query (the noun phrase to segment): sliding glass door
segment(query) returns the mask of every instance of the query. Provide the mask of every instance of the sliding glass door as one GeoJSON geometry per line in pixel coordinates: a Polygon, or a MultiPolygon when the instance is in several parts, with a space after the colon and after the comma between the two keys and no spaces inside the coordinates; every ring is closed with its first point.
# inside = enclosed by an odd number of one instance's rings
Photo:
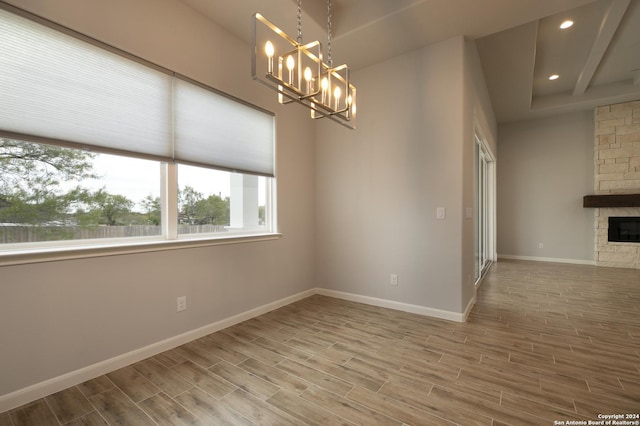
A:
{"type": "Polygon", "coordinates": [[[475,216],[476,220],[475,226],[476,232],[476,263],[475,274],[476,282],[481,278],[493,261],[494,233],[494,199],[495,177],[495,163],[488,148],[480,137],[477,134],[475,138],[476,158],[476,212],[475,216]]]}

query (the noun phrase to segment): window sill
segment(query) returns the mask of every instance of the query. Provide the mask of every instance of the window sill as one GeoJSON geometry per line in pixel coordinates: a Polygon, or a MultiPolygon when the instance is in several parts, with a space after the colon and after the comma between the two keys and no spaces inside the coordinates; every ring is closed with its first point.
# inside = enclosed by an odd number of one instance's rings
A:
{"type": "Polygon", "coordinates": [[[66,246],[57,246],[30,248],[21,248],[9,250],[0,249],[0,266],[6,266],[87,258],[112,256],[160,251],[185,249],[221,245],[244,243],[274,240],[281,238],[282,234],[278,233],[264,233],[262,234],[249,234],[230,236],[208,236],[186,237],[175,240],[151,239],[140,240],[87,242],[86,244],[77,244],[66,246]]]}

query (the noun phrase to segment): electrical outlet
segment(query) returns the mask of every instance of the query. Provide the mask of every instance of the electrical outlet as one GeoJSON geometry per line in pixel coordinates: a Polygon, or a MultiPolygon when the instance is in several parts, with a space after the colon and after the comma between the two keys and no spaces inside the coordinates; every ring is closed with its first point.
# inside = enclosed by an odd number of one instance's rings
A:
{"type": "Polygon", "coordinates": [[[390,277],[390,284],[393,286],[397,286],[398,284],[398,278],[397,274],[391,274],[390,277]]]}
{"type": "Polygon", "coordinates": [[[538,246],[539,249],[543,249],[544,248],[544,244],[543,243],[539,243],[538,246]]]}
{"type": "Polygon", "coordinates": [[[183,311],[186,310],[187,306],[186,296],[182,296],[177,298],[177,312],[183,311]]]}

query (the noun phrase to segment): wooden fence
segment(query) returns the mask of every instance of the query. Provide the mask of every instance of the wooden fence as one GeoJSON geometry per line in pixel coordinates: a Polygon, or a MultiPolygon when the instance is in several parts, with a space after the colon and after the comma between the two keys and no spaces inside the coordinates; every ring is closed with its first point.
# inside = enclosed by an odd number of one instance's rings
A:
{"type": "MultiPolygon", "coordinates": [[[[114,226],[85,227],[77,226],[4,226],[0,225],[0,244],[64,240],[120,238],[155,236],[161,235],[161,227],[148,225],[114,226]]],[[[193,234],[221,232],[227,232],[226,226],[216,225],[178,225],[178,234],[193,234]]]]}

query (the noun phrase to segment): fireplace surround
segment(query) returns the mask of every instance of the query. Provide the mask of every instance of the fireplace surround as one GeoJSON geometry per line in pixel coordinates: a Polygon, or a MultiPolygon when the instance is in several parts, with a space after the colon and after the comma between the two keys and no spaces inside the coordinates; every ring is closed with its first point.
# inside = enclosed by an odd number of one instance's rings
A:
{"type": "Polygon", "coordinates": [[[595,109],[594,184],[595,195],[584,196],[583,206],[594,208],[595,237],[594,246],[594,259],[597,266],[632,268],[640,269],[640,242],[634,241],[620,241],[619,235],[610,241],[610,232],[616,234],[615,229],[611,229],[610,221],[614,227],[621,223],[630,223],[640,216],[640,100],[618,104],[601,106],[595,109]]]}

